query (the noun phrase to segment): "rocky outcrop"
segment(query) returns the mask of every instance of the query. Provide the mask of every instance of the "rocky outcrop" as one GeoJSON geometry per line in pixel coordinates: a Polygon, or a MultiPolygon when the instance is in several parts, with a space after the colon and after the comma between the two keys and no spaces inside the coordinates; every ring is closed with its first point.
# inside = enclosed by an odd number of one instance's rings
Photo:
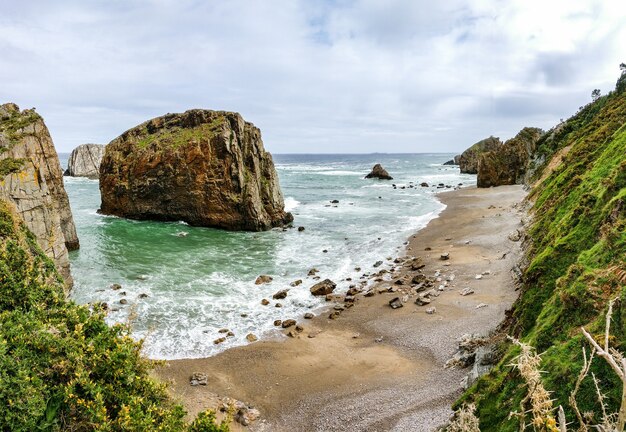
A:
{"type": "Polygon", "coordinates": [[[491,136],[490,137],[482,140],[476,143],[462,153],[459,158],[458,163],[460,166],[460,172],[470,174],[478,174],[478,163],[480,155],[483,153],[495,150],[502,144],[499,138],[491,136]]]}
{"type": "Polygon", "coordinates": [[[107,145],[100,169],[101,213],[130,218],[170,221],[183,220],[191,225],[222,228],[232,230],[263,230],[291,223],[293,216],[284,210],[284,202],[271,155],[264,150],[260,130],[251,123],[245,122],[239,113],[195,109],[181,114],[168,114],[148,121],[127,131],[107,145]]]}
{"type": "Polygon", "coordinates": [[[442,164],[448,166],[459,165],[460,155],[455,155],[454,158],[442,164]]]}
{"type": "Polygon", "coordinates": [[[65,279],[67,288],[71,287],[72,283],[69,267],[68,250],[78,249],[79,243],[66,192],[64,188],[60,163],[48,130],[42,118],[33,109],[21,111],[17,105],[9,103],[0,106],[0,199],[8,203],[23,220],[26,226],[34,235],[40,247],[55,263],[60,273],[65,279]]]}
{"type": "Polygon", "coordinates": [[[82,177],[86,177],[96,179],[99,177],[99,171],[102,158],[104,155],[105,145],[97,144],[82,144],[74,149],[71,153],[68,163],[68,167],[64,174],[65,176],[82,177]]]}
{"type": "Polygon", "coordinates": [[[508,140],[493,151],[482,153],[479,157],[477,183],[478,187],[488,187],[506,185],[520,184],[524,182],[525,174],[532,156],[536,149],[537,142],[544,133],[541,129],[528,127],[521,130],[515,137],[508,140]]]}
{"type": "Polygon", "coordinates": [[[370,173],[365,176],[366,179],[374,178],[386,180],[391,180],[394,178],[389,175],[389,173],[379,164],[375,164],[370,173]]]}

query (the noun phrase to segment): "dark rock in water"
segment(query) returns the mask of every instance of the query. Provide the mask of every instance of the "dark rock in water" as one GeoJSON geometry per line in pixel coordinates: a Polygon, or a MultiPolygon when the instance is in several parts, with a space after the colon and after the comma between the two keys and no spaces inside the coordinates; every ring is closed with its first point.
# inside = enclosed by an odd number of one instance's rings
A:
{"type": "Polygon", "coordinates": [[[482,153],[488,152],[497,149],[502,143],[499,138],[491,136],[476,143],[462,153],[459,158],[460,171],[461,173],[476,174],[478,173],[478,166],[479,158],[482,153]]]}
{"type": "Polygon", "coordinates": [[[442,164],[448,166],[455,165],[456,165],[454,159],[448,161],[444,163],[442,164]]]}
{"type": "Polygon", "coordinates": [[[280,319],[276,320],[273,322],[274,326],[278,326],[277,327],[282,325],[282,320],[278,320],[280,319]]]}
{"type": "Polygon", "coordinates": [[[310,319],[314,318],[315,315],[312,313],[308,312],[304,314],[304,318],[306,319],[310,319]]]}
{"type": "Polygon", "coordinates": [[[333,292],[336,287],[335,283],[329,279],[326,279],[314,285],[310,288],[310,292],[315,296],[327,295],[333,292]]]}
{"type": "Polygon", "coordinates": [[[287,297],[289,289],[284,289],[275,293],[272,298],[277,300],[279,299],[283,299],[287,297]]]}
{"type": "Polygon", "coordinates": [[[524,128],[513,138],[491,151],[482,153],[479,157],[478,162],[478,167],[477,186],[483,188],[504,185],[520,184],[524,182],[526,173],[532,156],[535,152],[538,140],[543,136],[543,130],[536,128],[524,128]]]}
{"type": "Polygon", "coordinates": [[[266,299],[262,299],[261,302],[262,305],[266,306],[270,304],[269,300],[266,299]]]}
{"type": "Polygon", "coordinates": [[[305,227],[301,226],[298,227],[298,232],[301,232],[305,230],[305,227]]]}
{"type": "Polygon", "coordinates": [[[334,199],[336,200],[331,200],[330,203],[333,204],[338,204],[339,202],[339,200],[338,200],[334,199]]]}
{"type": "Polygon", "coordinates": [[[256,278],[255,283],[257,285],[264,284],[272,282],[273,278],[271,276],[267,275],[261,275],[256,278]]]}
{"type": "Polygon", "coordinates": [[[383,261],[378,261],[372,265],[374,266],[372,267],[376,268],[380,267],[383,263],[383,261]]]}
{"type": "Polygon", "coordinates": [[[86,177],[96,179],[99,177],[99,171],[101,162],[105,152],[105,145],[99,144],[81,144],[72,151],[68,161],[68,167],[64,174],[65,176],[82,177],[86,177]]]}
{"type": "Polygon", "coordinates": [[[296,280],[290,283],[290,286],[293,287],[299,286],[303,281],[301,279],[297,279],[299,280],[296,280]]]}
{"type": "Polygon", "coordinates": [[[251,333],[250,333],[246,335],[246,340],[249,342],[254,342],[258,340],[258,337],[255,335],[251,333]]]}
{"type": "Polygon", "coordinates": [[[427,182],[423,182],[419,184],[421,185],[419,186],[424,187],[429,187],[429,184],[427,182]]]}
{"type": "Polygon", "coordinates": [[[396,297],[389,301],[389,306],[393,309],[397,309],[403,307],[403,304],[400,298],[398,297],[396,297]]]}
{"type": "Polygon", "coordinates": [[[263,147],[260,130],[242,118],[238,113],[195,109],[181,114],[168,114],[148,121],[127,131],[107,145],[100,169],[101,213],[141,220],[184,221],[194,226],[204,226],[235,230],[259,231],[285,225],[293,221],[293,215],[284,211],[284,202],[271,156],[263,147]]]}
{"type": "Polygon", "coordinates": [[[376,164],[372,169],[372,170],[369,174],[365,176],[366,179],[375,178],[385,180],[390,180],[394,179],[389,174],[380,164],[376,164]]]}

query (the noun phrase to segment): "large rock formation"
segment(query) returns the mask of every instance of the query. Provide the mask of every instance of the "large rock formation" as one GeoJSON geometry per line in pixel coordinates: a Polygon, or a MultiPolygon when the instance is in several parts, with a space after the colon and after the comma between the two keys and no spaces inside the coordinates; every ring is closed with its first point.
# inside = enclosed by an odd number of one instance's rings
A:
{"type": "Polygon", "coordinates": [[[72,283],[69,267],[68,250],[78,249],[79,243],[66,192],[64,188],[60,163],[48,130],[42,118],[33,110],[20,111],[17,105],[9,103],[0,106],[0,199],[14,207],[14,211],[23,219],[27,228],[35,235],[37,242],[44,252],[54,261],[65,280],[68,288],[72,283]]]}
{"type": "Polygon", "coordinates": [[[525,174],[530,160],[536,149],[537,140],[544,134],[541,129],[528,127],[523,129],[513,138],[508,140],[493,151],[483,153],[479,155],[477,185],[479,187],[486,187],[519,184],[523,183],[525,174]]]}
{"type": "Polygon", "coordinates": [[[181,220],[196,226],[216,227],[232,230],[263,230],[290,223],[294,216],[284,211],[284,203],[271,155],[264,150],[260,129],[247,122],[238,113],[195,109],[181,114],[168,114],[148,121],[127,131],[107,145],[100,169],[101,212],[128,218],[170,221],[181,220]]]}
{"type": "Polygon", "coordinates": [[[458,159],[458,163],[460,166],[460,173],[477,174],[478,172],[478,161],[481,154],[485,152],[492,151],[498,148],[502,143],[499,138],[491,136],[490,137],[482,140],[476,143],[462,153],[458,159]]]}
{"type": "Polygon", "coordinates": [[[99,177],[99,170],[102,158],[104,155],[105,145],[97,144],[82,144],[75,148],[71,154],[68,163],[68,167],[64,174],[64,175],[76,177],[86,177],[96,179],[99,177]]]}
{"type": "Polygon", "coordinates": [[[379,164],[375,164],[371,172],[366,175],[364,179],[368,179],[375,178],[385,180],[391,180],[393,179],[385,169],[379,164]]]}

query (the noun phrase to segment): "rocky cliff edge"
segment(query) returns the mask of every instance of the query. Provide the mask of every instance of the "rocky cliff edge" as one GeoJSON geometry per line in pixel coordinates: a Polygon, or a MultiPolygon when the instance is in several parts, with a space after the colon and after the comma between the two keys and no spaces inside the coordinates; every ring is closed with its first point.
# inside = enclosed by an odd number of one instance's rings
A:
{"type": "Polygon", "coordinates": [[[66,192],[63,185],[62,172],[58,157],[48,130],[42,118],[33,109],[21,111],[17,105],[10,103],[0,105],[0,200],[6,201],[23,220],[26,226],[34,235],[39,245],[48,257],[54,261],[65,280],[67,289],[72,285],[69,265],[68,250],[78,249],[79,243],[66,192]]]}

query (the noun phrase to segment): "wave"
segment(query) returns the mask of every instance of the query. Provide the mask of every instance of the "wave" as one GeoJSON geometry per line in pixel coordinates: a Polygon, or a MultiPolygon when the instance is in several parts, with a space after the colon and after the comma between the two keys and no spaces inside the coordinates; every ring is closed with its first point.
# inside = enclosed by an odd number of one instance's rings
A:
{"type": "Polygon", "coordinates": [[[284,202],[285,210],[285,211],[290,212],[292,211],[299,206],[300,202],[295,199],[292,197],[287,197],[284,202]]]}

